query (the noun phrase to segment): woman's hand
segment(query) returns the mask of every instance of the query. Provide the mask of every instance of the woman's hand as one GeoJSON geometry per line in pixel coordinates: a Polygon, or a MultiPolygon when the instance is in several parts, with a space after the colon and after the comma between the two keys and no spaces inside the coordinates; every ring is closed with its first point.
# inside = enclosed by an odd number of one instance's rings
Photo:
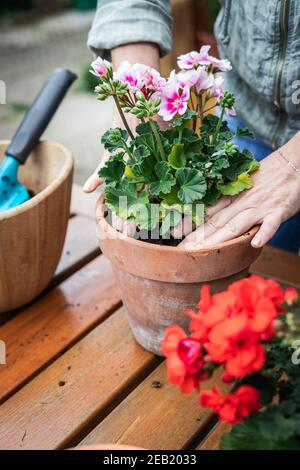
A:
{"type": "MultiPolygon", "coordinates": [[[[209,208],[207,222],[189,235],[180,243],[179,247],[191,249],[200,245],[205,246],[215,244],[229,240],[241,235],[255,225],[262,225],[252,241],[252,247],[259,248],[266,244],[274,235],[280,226],[284,222],[300,210],[300,176],[292,166],[276,151],[261,162],[261,167],[253,176],[253,187],[235,198],[223,197],[216,206],[209,208]]],[[[300,132],[280,149],[282,153],[300,172],[300,132]]]]}

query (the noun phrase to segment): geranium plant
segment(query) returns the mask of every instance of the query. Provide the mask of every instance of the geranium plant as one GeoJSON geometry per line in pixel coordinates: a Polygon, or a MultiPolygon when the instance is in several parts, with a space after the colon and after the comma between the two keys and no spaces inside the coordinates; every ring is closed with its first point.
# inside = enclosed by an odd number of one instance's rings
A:
{"type": "Polygon", "coordinates": [[[246,128],[238,128],[235,134],[231,133],[224,117],[225,113],[234,113],[234,96],[222,88],[223,79],[218,73],[231,70],[230,61],[217,59],[209,54],[209,47],[204,45],[199,52],[193,51],[178,58],[179,73],[172,72],[168,79],[164,79],[156,70],[144,65],[125,62],[114,73],[110,63],[99,58],[93,62],[91,72],[99,78],[99,84],[95,90],[100,101],[112,97],[120,114],[124,128],[109,129],[102,137],[102,142],[111,155],[99,174],[106,184],[105,194],[106,205],[122,219],[133,220],[139,229],[149,231],[159,227],[159,237],[164,236],[187,215],[195,225],[203,223],[206,208],[216,203],[222,195],[234,196],[252,186],[251,172],[257,169],[258,164],[248,150],[241,151],[232,141],[237,136],[253,136],[246,128]],[[130,129],[126,117],[127,112],[135,115],[140,122],[134,130],[130,129]]]}
{"type": "Polygon", "coordinates": [[[189,327],[191,335],[187,335],[179,326],[171,326],[166,330],[162,346],[163,351],[166,356],[169,380],[180,387],[183,393],[189,393],[194,390],[199,391],[201,382],[212,376],[216,369],[221,369],[221,383],[223,387],[216,385],[210,390],[200,391],[199,400],[201,406],[210,408],[218,415],[220,420],[234,426],[232,430],[222,438],[222,449],[300,449],[300,309],[297,291],[291,287],[284,291],[277,282],[257,276],[252,276],[233,283],[226,291],[212,295],[207,284],[202,289],[197,311],[187,311],[192,320],[189,327]]]}

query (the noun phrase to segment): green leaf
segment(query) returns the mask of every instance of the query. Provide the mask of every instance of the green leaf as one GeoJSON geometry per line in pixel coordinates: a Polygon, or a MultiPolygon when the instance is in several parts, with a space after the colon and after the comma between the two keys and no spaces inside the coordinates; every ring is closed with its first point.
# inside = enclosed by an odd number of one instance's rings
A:
{"type": "Polygon", "coordinates": [[[275,406],[264,413],[263,419],[259,420],[259,430],[262,436],[267,439],[278,440],[286,440],[293,436],[296,430],[297,422],[294,417],[285,417],[281,411],[279,407],[275,406]]]}
{"type": "Polygon", "coordinates": [[[237,127],[235,135],[237,137],[247,137],[253,139],[255,138],[254,133],[247,128],[245,127],[246,128],[237,127]]]}
{"type": "Polygon", "coordinates": [[[136,184],[132,182],[130,178],[123,178],[119,184],[115,187],[109,186],[105,189],[106,205],[111,209],[118,215],[125,220],[135,216],[136,212],[149,203],[149,198],[147,192],[145,191],[138,193],[136,188],[136,184]]]}
{"type": "Polygon", "coordinates": [[[254,172],[258,170],[260,166],[260,164],[257,160],[253,159],[248,170],[248,173],[250,173],[254,172]]]}
{"type": "Polygon", "coordinates": [[[137,159],[143,159],[149,156],[150,155],[150,151],[148,147],[144,145],[140,145],[134,150],[134,154],[137,159]]]}
{"type": "Polygon", "coordinates": [[[207,176],[212,179],[223,179],[223,174],[222,170],[227,169],[230,165],[228,158],[226,155],[216,155],[214,154],[211,159],[209,163],[208,163],[203,167],[205,168],[207,172],[207,176]]]}
{"type": "Polygon", "coordinates": [[[168,157],[168,161],[171,167],[175,169],[184,168],[186,164],[186,159],[184,151],[184,144],[175,144],[172,148],[171,152],[168,157]]]}
{"type": "Polygon", "coordinates": [[[167,194],[171,191],[171,189],[176,183],[175,177],[171,174],[170,169],[166,161],[162,161],[155,164],[155,171],[157,178],[158,176],[158,181],[152,182],[149,187],[149,191],[152,195],[167,194]]]}
{"type": "Polygon", "coordinates": [[[236,181],[224,184],[217,183],[217,187],[221,194],[228,196],[234,196],[239,194],[245,190],[248,189],[252,188],[253,184],[252,179],[247,173],[242,173],[244,174],[239,175],[236,181]]]}
{"type": "Polygon", "coordinates": [[[110,129],[104,133],[101,139],[101,141],[105,148],[106,149],[110,152],[112,152],[124,147],[124,141],[125,143],[128,139],[128,132],[120,128],[113,128],[115,129],[110,129]]]}
{"type": "Polygon", "coordinates": [[[156,161],[153,156],[152,156],[148,147],[144,145],[139,145],[134,151],[134,155],[135,159],[130,158],[127,163],[127,164],[133,171],[136,175],[142,178],[151,180],[151,177],[154,171],[154,167],[156,161]]]}
{"type": "Polygon", "coordinates": [[[169,206],[170,207],[176,205],[181,205],[182,203],[178,197],[178,192],[179,188],[177,186],[173,186],[168,194],[161,194],[160,196],[162,199],[165,206],[169,206]]]}
{"type": "Polygon", "coordinates": [[[172,146],[176,138],[178,138],[179,133],[177,128],[169,127],[168,129],[164,130],[160,130],[160,133],[162,140],[166,140],[172,146]]]}
{"type": "MultiPolygon", "coordinates": [[[[136,133],[139,135],[147,134],[152,132],[151,126],[149,121],[145,123],[142,123],[136,126],[136,133]]],[[[155,126],[156,124],[158,128],[158,126],[156,122],[155,121],[155,126]]]]}
{"type": "Polygon", "coordinates": [[[231,181],[235,181],[239,175],[243,173],[248,171],[254,159],[251,153],[246,149],[244,149],[243,152],[238,151],[237,153],[233,155],[228,157],[230,165],[228,168],[223,171],[223,177],[231,181]]]}
{"type": "Polygon", "coordinates": [[[188,168],[183,168],[176,171],[176,179],[178,184],[180,188],[178,192],[178,198],[184,203],[191,203],[195,201],[200,200],[204,197],[207,189],[207,185],[205,179],[200,171],[196,169],[188,168]]]}
{"type": "Polygon", "coordinates": [[[99,177],[104,179],[106,184],[109,184],[115,182],[119,182],[122,178],[124,174],[125,169],[125,165],[123,161],[120,159],[118,159],[111,158],[106,162],[105,166],[100,169],[99,174],[98,172],[99,177]]]}
{"type": "MultiPolygon", "coordinates": [[[[215,115],[209,114],[204,117],[203,122],[201,128],[201,136],[205,138],[207,138],[215,132],[219,119],[219,117],[215,115]]],[[[219,135],[224,134],[229,138],[225,140],[231,140],[233,134],[230,132],[227,121],[225,120],[224,120],[221,125],[219,133],[219,135]]]]}
{"type": "Polygon", "coordinates": [[[173,121],[173,127],[183,128],[190,122],[193,117],[197,116],[197,114],[195,111],[191,110],[187,110],[185,114],[181,117],[173,121]]]}
{"type": "MultiPolygon", "coordinates": [[[[244,423],[234,426],[232,430],[221,439],[221,449],[224,450],[294,450],[300,450],[300,440],[295,437],[291,437],[285,438],[284,434],[276,438],[272,432],[276,423],[273,423],[273,426],[268,437],[265,436],[261,433],[260,428],[261,423],[264,419],[265,413],[257,413],[246,420],[244,423]]],[[[279,431],[282,433],[282,429],[279,431]]]]}
{"type": "Polygon", "coordinates": [[[184,128],[182,134],[181,139],[181,143],[184,143],[184,147],[186,159],[188,160],[192,160],[193,158],[197,159],[197,157],[202,151],[203,143],[193,129],[188,128],[184,128]]]}
{"type": "Polygon", "coordinates": [[[218,201],[221,195],[221,194],[215,183],[208,187],[208,188],[206,193],[203,199],[203,203],[207,206],[209,206],[217,204],[218,201]]]}

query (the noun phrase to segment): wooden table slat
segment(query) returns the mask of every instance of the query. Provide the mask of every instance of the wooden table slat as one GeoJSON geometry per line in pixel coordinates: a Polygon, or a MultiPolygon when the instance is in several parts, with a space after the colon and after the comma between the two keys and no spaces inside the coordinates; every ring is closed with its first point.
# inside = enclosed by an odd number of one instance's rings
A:
{"type": "Polygon", "coordinates": [[[7,358],[7,365],[0,365],[0,400],[3,400],[15,390],[58,356],[63,351],[70,346],[106,317],[120,305],[119,292],[115,284],[110,264],[105,257],[102,255],[74,274],[53,290],[8,322],[0,327],[0,338],[6,342],[7,358]]]}
{"type": "Polygon", "coordinates": [[[94,220],[81,216],[76,215],[69,220],[65,243],[63,250],[61,259],[58,266],[51,286],[58,284],[85,265],[90,261],[100,254],[100,250],[96,236],[96,225],[94,220]]]}
{"type": "Polygon", "coordinates": [[[205,439],[198,445],[196,449],[199,450],[219,450],[220,446],[220,441],[223,435],[228,432],[230,431],[230,427],[228,424],[224,423],[217,423],[214,428],[213,428],[205,439]]]}
{"type": "MultiPolygon", "coordinates": [[[[209,409],[200,408],[198,394],[197,392],[183,396],[178,388],[168,383],[165,361],[156,369],[82,441],[80,445],[103,443],[109,443],[128,444],[153,450],[173,450],[186,448],[212,424],[213,414],[209,409]],[[161,383],[161,388],[152,388],[153,381],[161,383]]],[[[218,383],[221,389],[226,391],[227,387],[216,376],[212,379],[202,383],[201,389],[211,388],[212,383],[218,383]]]]}
{"type": "Polygon", "coordinates": [[[138,346],[132,336],[126,317],[124,309],[120,309],[97,327],[18,392],[1,405],[0,434],[0,449],[52,449],[65,447],[74,443],[74,439],[96,420],[100,420],[102,415],[116,404],[140,381],[158,364],[158,358],[138,346]]]}
{"type": "Polygon", "coordinates": [[[269,246],[265,246],[262,251],[261,255],[251,267],[251,272],[276,279],[276,280],[285,284],[294,286],[300,289],[300,257],[297,255],[284,250],[283,250],[269,246]]]}

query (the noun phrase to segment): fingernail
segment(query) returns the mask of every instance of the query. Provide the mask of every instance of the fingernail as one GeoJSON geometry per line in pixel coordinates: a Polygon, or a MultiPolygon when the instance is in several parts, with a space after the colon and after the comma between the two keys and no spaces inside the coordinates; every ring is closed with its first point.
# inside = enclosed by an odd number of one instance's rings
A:
{"type": "Polygon", "coordinates": [[[260,248],[261,246],[261,239],[260,237],[256,237],[252,240],[251,245],[255,248],[260,248]]]}
{"type": "Polygon", "coordinates": [[[83,187],[83,191],[88,192],[92,191],[93,189],[93,185],[94,187],[92,177],[90,177],[85,183],[83,187]]]}

